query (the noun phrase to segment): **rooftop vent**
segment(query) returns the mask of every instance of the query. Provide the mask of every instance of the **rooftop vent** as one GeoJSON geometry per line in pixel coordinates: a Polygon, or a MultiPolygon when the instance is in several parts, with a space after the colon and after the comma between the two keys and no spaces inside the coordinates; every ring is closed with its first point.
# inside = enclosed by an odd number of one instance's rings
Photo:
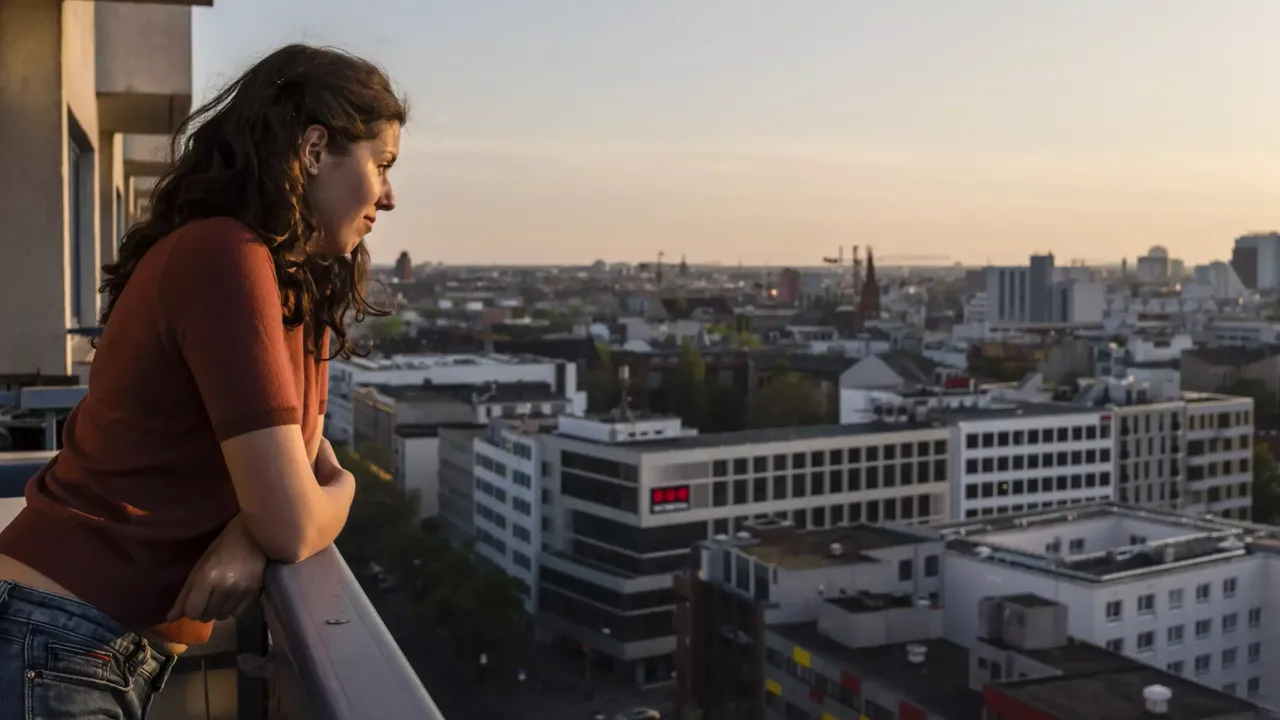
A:
{"type": "Polygon", "coordinates": [[[1156,715],[1168,715],[1168,706],[1172,696],[1172,692],[1168,687],[1161,685],[1152,685],[1143,688],[1143,695],[1146,711],[1151,714],[1156,715]]]}
{"type": "Polygon", "coordinates": [[[973,549],[973,554],[979,558],[989,558],[993,553],[992,548],[985,546],[979,546],[973,549]]]}
{"type": "Polygon", "coordinates": [[[739,531],[735,533],[734,537],[739,540],[749,540],[753,537],[750,532],[744,531],[739,531]]]}
{"type": "Polygon", "coordinates": [[[911,643],[906,646],[907,658],[910,663],[915,664],[921,664],[925,662],[927,651],[927,646],[919,643],[911,643]]]}
{"type": "Polygon", "coordinates": [[[1235,537],[1230,537],[1219,543],[1217,547],[1222,550],[1238,550],[1245,547],[1244,543],[1239,539],[1235,537]]]}
{"type": "Polygon", "coordinates": [[[836,557],[844,556],[844,549],[842,543],[834,542],[830,544],[828,549],[831,556],[836,557]]]}
{"type": "Polygon", "coordinates": [[[726,534],[717,534],[713,536],[713,540],[720,542],[726,542],[730,537],[726,534]]]}

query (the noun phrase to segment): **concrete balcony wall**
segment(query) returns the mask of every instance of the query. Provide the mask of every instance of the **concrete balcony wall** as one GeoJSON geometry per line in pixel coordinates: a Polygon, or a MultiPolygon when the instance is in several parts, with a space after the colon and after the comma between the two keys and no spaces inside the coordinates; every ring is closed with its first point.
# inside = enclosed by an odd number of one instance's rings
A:
{"type": "Polygon", "coordinates": [[[192,64],[191,7],[153,3],[102,3],[98,8],[96,20],[96,56],[97,90],[102,128],[110,132],[157,134],[172,134],[190,111],[193,82],[192,64]]]}
{"type": "Polygon", "coordinates": [[[0,330],[5,334],[0,346],[0,372],[37,372],[67,375],[72,362],[66,331],[73,318],[95,319],[97,308],[97,152],[98,125],[93,51],[95,4],[81,1],[51,3],[43,0],[0,0],[0,155],[0,215],[7,223],[0,245],[7,262],[0,288],[0,330]],[[79,173],[71,173],[69,140],[76,137],[79,173]],[[71,199],[80,199],[73,209],[71,199]]]}

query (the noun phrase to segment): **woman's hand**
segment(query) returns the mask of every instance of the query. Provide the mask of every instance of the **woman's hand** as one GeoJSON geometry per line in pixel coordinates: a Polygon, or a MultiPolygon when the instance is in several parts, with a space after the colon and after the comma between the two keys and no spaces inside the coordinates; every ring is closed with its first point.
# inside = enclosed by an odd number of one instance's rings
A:
{"type": "Polygon", "coordinates": [[[220,620],[244,612],[260,596],[267,557],[250,536],[237,515],[206,551],[189,575],[167,618],[171,622],[183,617],[204,621],[220,620]]]}

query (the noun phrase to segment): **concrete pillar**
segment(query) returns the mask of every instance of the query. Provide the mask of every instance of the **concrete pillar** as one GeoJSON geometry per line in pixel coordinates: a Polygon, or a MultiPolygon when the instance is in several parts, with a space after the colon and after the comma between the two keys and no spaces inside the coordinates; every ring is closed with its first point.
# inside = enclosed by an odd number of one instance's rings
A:
{"type": "Polygon", "coordinates": [[[42,0],[0,0],[0,159],[0,218],[5,219],[0,241],[0,373],[28,373],[68,374],[70,361],[66,329],[69,320],[68,247],[65,179],[67,122],[63,88],[63,12],[67,4],[42,0]]]}

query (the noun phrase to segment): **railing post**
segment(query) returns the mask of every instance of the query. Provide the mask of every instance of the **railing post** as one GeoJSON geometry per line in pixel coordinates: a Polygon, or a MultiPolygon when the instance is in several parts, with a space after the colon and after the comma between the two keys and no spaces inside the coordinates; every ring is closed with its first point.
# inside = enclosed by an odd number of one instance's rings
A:
{"type": "Polygon", "coordinates": [[[268,644],[268,635],[261,605],[255,602],[252,608],[236,621],[236,648],[238,655],[236,683],[238,720],[266,720],[269,716],[267,688],[267,679],[258,672],[246,672],[248,663],[267,662],[268,644]]]}

